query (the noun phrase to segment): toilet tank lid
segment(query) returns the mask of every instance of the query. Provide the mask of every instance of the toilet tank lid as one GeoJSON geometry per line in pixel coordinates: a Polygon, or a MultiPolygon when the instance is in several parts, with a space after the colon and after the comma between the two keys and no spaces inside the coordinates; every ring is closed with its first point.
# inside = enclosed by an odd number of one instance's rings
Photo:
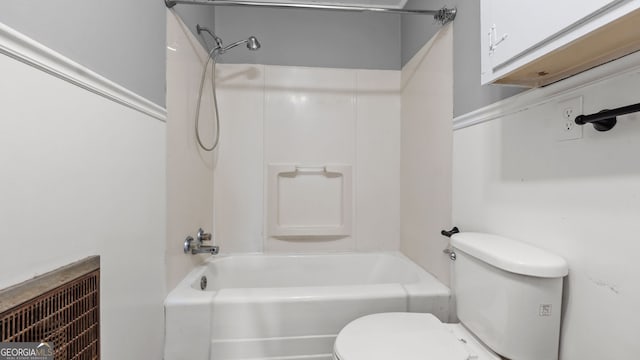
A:
{"type": "Polygon", "coordinates": [[[566,276],[568,272],[568,264],[562,257],[547,251],[525,243],[496,235],[482,233],[462,232],[451,236],[451,246],[469,255],[500,269],[513,273],[530,276],[548,278],[556,278],[566,276]]]}

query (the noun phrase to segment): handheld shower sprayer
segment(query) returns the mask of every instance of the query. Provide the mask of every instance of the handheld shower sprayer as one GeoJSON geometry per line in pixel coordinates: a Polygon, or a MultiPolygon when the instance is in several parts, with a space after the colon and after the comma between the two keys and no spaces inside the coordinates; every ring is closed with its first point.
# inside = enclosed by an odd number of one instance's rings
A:
{"type": "Polygon", "coordinates": [[[262,46],[255,36],[250,36],[249,38],[235,42],[225,47],[221,38],[217,36],[209,29],[197,24],[196,29],[198,34],[205,32],[209,34],[215,41],[216,45],[212,49],[208,51],[208,56],[203,68],[195,117],[195,125],[196,139],[200,147],[206,151],[213,151],[218,145],[220,137],[220,124],[215,81],[216,61],[216,57],[223,54],[229,50],[245,43],[248,50],[254,51],[259,49],[262,46]],[[213,100],[215,119],[215,138],[213,144],[209,148],[204,144],[200,136],[199,127],[200,108],[203,89],[208,65],[211,61],[212,69],[211,81],[213,100]]]}
{"type": "Polygon", "coordinates": [[[243,44],[246,44],[247,49],[248,49],[252,51],[258,50],[261,46],[261,45],[255,36],[250,36],[248,39],[240,40],[224,47],[220,48],[218,51],[219,54],[223,54],[227,52],[229,50],[243,44]]]}
{"type": "Polygon", "coordinates": [[[209,28],[201,26],[197,23],[196,29],[198,34],[205,32],[207,33],[215,40],[216,44],[215,48],[211,51],[212,53],[216,51],[220,54],[222,54],[233,48],[246,43],[247,49],[254,51],[260,49],[261,45],[255,36],[250,36],[249,38],[235,42],[227,46],[224,47],[222,39],[213,33],[209,28]]]}
{"type": "Polygon", "coordinates": [[[255,36],[250,36],[247,40],[247,48],[250,50],[255,51],[259,49],[260,49],[261,45],[260,43],[255,36]]]}

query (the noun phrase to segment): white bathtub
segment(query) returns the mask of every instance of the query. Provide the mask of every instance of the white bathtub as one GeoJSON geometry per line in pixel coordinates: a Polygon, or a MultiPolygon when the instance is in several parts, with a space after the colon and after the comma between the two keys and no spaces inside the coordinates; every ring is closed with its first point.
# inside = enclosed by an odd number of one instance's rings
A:
{"type": "Polygon", "coordinates": [[[165,302],[166,325],[165,360],[238,360],[242,359],[297,360],[330,360],[336,334],[349,322],[366,314],[394,311],[429,312],[447,322],[449,314],[450,291],[447,287],[399,253],[347,253],[312,255],[236,255],[211,258],[202,266],[192,271],[168,296],[165,302]],[[200,285],[202,276],[207,277],[207,289],[201,290],[200,285]]]}

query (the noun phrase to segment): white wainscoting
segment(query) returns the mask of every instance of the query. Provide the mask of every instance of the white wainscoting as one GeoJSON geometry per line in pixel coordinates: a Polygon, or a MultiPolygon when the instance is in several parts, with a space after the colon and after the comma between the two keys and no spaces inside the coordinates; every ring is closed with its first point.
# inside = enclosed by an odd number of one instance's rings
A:
{"type": "MultiPolygon", "coordinates": [[[[495,108],[497,114],[494,120],[454,131],[453,221],[463,231],[489,232],[518,239],[546,249],[563,256],[569,263],[569,274],[564,285],[563,325],[560,359],[568,360],[631,359],[640,351],[637,336],[640,317],[637,307],[640,302],[640,264],[637,259],[640,248],[638,237],[640,230],[640,115],[636,113],[619,117],[617,125],[609,132],[596,132],[591,125],[584,126],[584,137],[578,140],[558,141],[558,134],[565,121],[558,115],[557,101],[582,95],[586,114],[640,102],[640,54],[635,54],[541,90],[551,94],[547,99],[521,104],[519,111],[511,111],[517,107],[495,108]],[[575,85],[585,79],[593,79],[581,85],[575,85]]],[[[479,111],[463,118],[480,120],[479,111]]]]}
{"type": "Polygon", "coordinates": [[[158,359],[162,357],[163,328],[165,208],[165,118],[163,109],[10,29],[0,24],[0,223],[0,289],[90,255],[101,255],[101,319],[102,357],[106,359],[158,359]]]}

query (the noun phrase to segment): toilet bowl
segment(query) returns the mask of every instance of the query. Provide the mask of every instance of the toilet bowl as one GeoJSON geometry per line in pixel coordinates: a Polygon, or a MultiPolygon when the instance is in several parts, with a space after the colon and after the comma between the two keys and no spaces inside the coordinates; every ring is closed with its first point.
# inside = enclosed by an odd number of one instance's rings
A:
{"type": "Polygon", "coordinates": [[[444,324],[431,314],[423,313],[383,313],[365,316],[347,325],[340,333],[335,343],[333,359],[338,360],[423,360],[427,359],[440,360],[501,360],[501,358],[477,340],[461,324],[444,324]]]}
{"type": "Polygon", "coordinates": [[[524,243],[490,234],[470,233],[460,233],[452,236],[451,243],[455,253],[453,287],[457,302],[457,313],[460,324],[444,324],[433,315],[425,313],[383,313],[364,316],[351,322],[340,331],[334,345],[333,360],[499,360],[505,358],[516,360],[557,360],[560,328],[560,315],[563,277],[568,274],[568,266],[565,260],[556,255],[524,243]]]}

